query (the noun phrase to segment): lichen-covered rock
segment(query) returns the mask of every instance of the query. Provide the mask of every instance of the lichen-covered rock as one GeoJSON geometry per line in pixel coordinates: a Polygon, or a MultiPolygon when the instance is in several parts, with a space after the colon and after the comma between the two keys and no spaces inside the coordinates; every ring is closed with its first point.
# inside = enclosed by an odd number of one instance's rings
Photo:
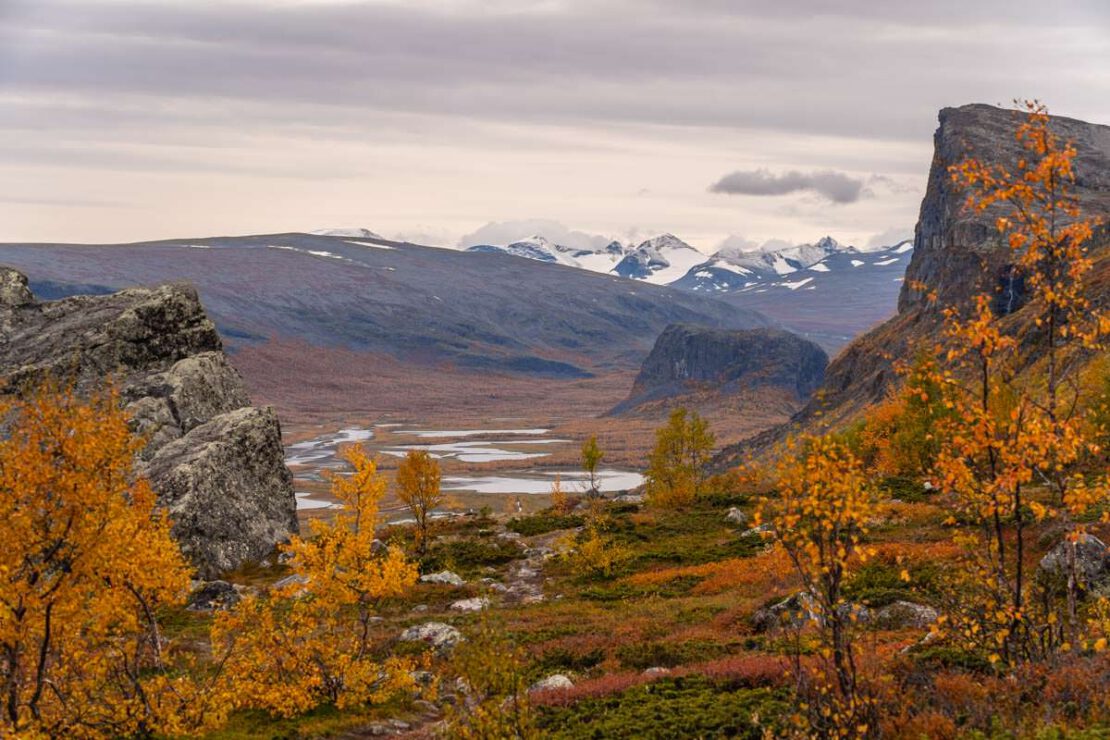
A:
{"type": "Polygon", "coordinates": [[[424,642],[442,653],[451,651],[463,640],[462,634],[455,628],[447,624],[436,622],[429,622],[418,625],[407,628],[398,639],[403,642],[424,642]]]}
{"type": "Polygon", "coordinates": [[[531,693],[549,691],[566,690],[574,687],[574,683],[570,678],[563,674],[554,674],[534,683],[529,687],[528,692],[531,693]]]}
{"type": "Polygon", "coordinates": [[[28,286],[28,281],[25,275],[13,269],[0,267],[0,307],[11,308],[23,306],[34,302],[34,298],[28,286]]]}
{"type": "Polygon", "coordinates": [[[465,581],[457,574],[448,570],[430,574],[421,575],[419,579],[421,583],[427,583],[453,586],[458,587],[465,585],[465,581]]]}
{"type": "Polygon", "coordinates": [[[939,616],[937,610],[929,606],[901,600],[875,610],[873,616],[873,624],[880,629],[894,629],[915,628],[922,629],[930,626],[939,616]]]}
{"type": "Polygon", "coordinates": [[[238,604],[241,599],[240,594],[232,584],[222,580],[202,582],[192,591],[186,608],[193,611],[211,611],[228,609],[238,604]]]}
{"type": "Polygon", "coordinates": [[[809,622],[817,619],[817,605],[811,594],[803,591],[792,595],[772,605],[756,610],[751,619],[752,625],[756,632],[765,632],[784,627],[799,628],[809,622]]]}
{"type": "Polygon", "coordinates": [[[260,560],[271,552],[274,545],[296,529],[296,497],[284,495],[292,489],[292,475],[284,464],[279,425],[272,409],[245,407],[219,416],[164,446],[140,469],[152,482],[159,495],[159,503],[170,511],[173,522],[173,533],[184,551],[202,574],[223,572],[247,561],[260,560]]]}
{"type": "Polygon", "coordinates": [[[1066,539],[1055,546],[1042,558],[1038,565],[1038,574],[1043,580],[1061,588],[1065,586],[1068,570],[1069,549],[1074,547],[1075,573],[1081,588],[1085,591],[1102,590],[1110,586],[1110,551],[1105,543],[1095,536],[1083,533],[1074,544],[1066,539]]]}
{"type": "Polygon", "coordinates": [[[483,597],[474,597],[453,602],[450,606],[451,610],[466,612],[475,612],[484,610],[490,606],[490,599],[483,597]]]}
{"type": "Polygon", "coordinates": [[[748,519],[746,514],[742,510],[737,507],[731,507],[724,518],[727,523],[738,525],[743,525],[747,523],[748,519]]]}
{"type": "Polygon", "coordinates": [[[163,444],[222,414],[250,405],[250,401],[239,373],[231,367],[223,353],[212,351],[182,359],[163,372],[155,373],[129,384],[127,391],[129,402],[127,407],[137,431],[148,438],[147,451],[151,453],[163,444]]]}
{"type": "Polygon", "coordinates": [[[146,440],[136,471],[149,478],[162,506],[169,510],[174,521],[173,532],[202,578],[212,578],[249,560],[260,560],[297,528],[292,477],[285,465],[279,425],[272,411],[252,408],[242,379],[223,354],[222,343],[195,290],[185,285],[134,288],[107,295],[77,296],[49,302],[36,302],[22,273],[0,267],[0,377],[5,383],[3,392],[18,393],[46,376],[73,383],[78,392],[90,392],[111,377],[132,420],[132,428],[146,440]]]}

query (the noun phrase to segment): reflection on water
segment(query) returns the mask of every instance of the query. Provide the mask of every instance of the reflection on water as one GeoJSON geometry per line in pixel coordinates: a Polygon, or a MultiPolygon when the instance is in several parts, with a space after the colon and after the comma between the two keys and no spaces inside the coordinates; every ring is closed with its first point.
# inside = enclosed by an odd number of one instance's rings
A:
{"type": "Polygon", "coordinates": [[[372,439],[374,435],[372,430],[363,428],[353,427],[340,430],[334,434],[320,436],[314,439],[289,445],[286,449],[286,465],[307,465],[311,463],[322,463],[317,467],[334,467],[334,465],[324,465],[323,462],[338,463],[337,453],[339,448],[344,445],[362,442],[372,439]]]}
{"type": "Polygon", "coordinates": [[[534,428],[532,429],[489,429],[467,430],[399,430],[398,434],[412,435],[422,438],[458,438],[482,435],[539,435],[546,434],[551,429],[543,428],[534,428]]]}
{"type": "MultiPolygon", "coordinates": [[[[452,476],[443,478],[443,489],[454,491],[470,491],[478,493],[540,494],[550,493],[555,476],[559,475],[563,490],[570,493],[585,492],[588,487],[588,476],[582,472],[560,472],[547,471],[534,474],[485,476],[452,476]]],[[[598,487],[601,492],[616,492],[636,488],[644,482],[644,477],[639,473],[614,469],[606,469],[598,472],[598,487]]]]}
{"type": "Polygon", "coordinates": [[[421,444],[405,445],[381,450],[386,454],[402,458],[409,450],[423,450],[428,452],[431,457],[439,459],[450,458],[464,462],[479,463],[512,460],[521,460],[545,457],[550,453],[531,453],[501,448],[495,445],[539,445],[570,442],[564,439],[540,439],[536,440],[523,440],[479,442],[475,441],[432,444],[421,444]]]}
{"type": "MultiPolygon", "coordinates": [[[[425,450],[435,458],[477,464],[507,461],[525,461],[548,457],[550,452],[533,452],[515,448],[559,444],[573,444],[572,440],[541,437],[551,430],[546,428],[524,429],[401,430],[394,433],[443,442],[384,446],[372,451],[399,458],[414,449],[425,450]],[[466,440],[479,435],[495,436],[492,440],[466,440]],[[497,440],[497,436],[513,438],[497,440]]],[[[588,476],[580,470],[561,472],[525,468],[519,471],[499,472],[495,475],[445,475],[442,482],[443,490],[459,493],[492,494],[550,494],[555,475],[561,476],[562,489],[572,494],[587,491],[588,476]]],[[[336,455],[344,444],[363,442],[376,438],[372,429],[353,427],[287,446],[286,464],[297,467],[296,478],[303,481],[321,481],[323,470],[344,468],[344,464],[336,455]]],[[[645,480],[638,472],[607,468],[598,473],[599,489],[603,492],[617,492],[639,487],[645,480]]],[[[329,508],[334,503],[314,498],[312,494],[297,493],[297,505],[300,510],[329,508]]],[[[390,425],[376,424],[380,428],[390,425]]]]}

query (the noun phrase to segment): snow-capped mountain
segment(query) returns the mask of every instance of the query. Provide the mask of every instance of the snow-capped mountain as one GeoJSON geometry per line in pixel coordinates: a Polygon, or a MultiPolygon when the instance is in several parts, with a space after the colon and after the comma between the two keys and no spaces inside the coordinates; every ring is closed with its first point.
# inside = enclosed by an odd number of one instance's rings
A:
{"type": "Polygon", "coordinates": [[[816,278],[821,274],[830,272],[836,267],[868,264],[868,260],[875,261],[853,246],[843,245],[827,235],[813,244],[804,244],[768,251],[749,251],[721,250],[691,269],[681,278],[671,283],[676,287],[699,291],[727,292],[760,290],[772,286],[781,286],[797,290],[799,279],[816,278]]]}
{"type": "Polygon", "coordinates": [[[735,305],[760,311],[833,351],[894,312],[906,268],[912,256],[913,242],[908,240],[882,249],[863,251],[826,237],[815,243],[766,252],[716,254],[670,285],[705,294],[717,295],[735,305]]]}
{"type": "Polygon", "coordinates": [[[645,241],[631,251],[613,268],[612,272],[623,277],[641,280],[655,284],[664,285],[670,284],[682,278],[692,267],[705,261],[705,254],[671,234],[664,234],[645,241]]]}
{"type": "Polygon", "coordinates": [[[324,236],[330,236],[354,238],[359,238],[382,239],[382,237],[374,232],[364,228],[334,228],[330,229],[320,229],[309,232],[311,235],[324,236]]]}
{"type": "Polygon", "coordinates": [[[504,246],[486,245],[471,246],[467,251],[500,253],[663,285],[718,297],[736,306],[758,310],[792,330],[822,344],[828,351],[835,351],[856,335],[894,313],[905,270],[913,254],[911,240],[875,250],[865,250],[840,243],[828,235],[812,243],[751,250],[723,249],[709,257],[672,234],[662,234],[633,247],[614,241],[603,249],[592,250],[559,245],[539,235],[504,246]]]}
{"type": "Polygon", "coordinates": [[[572,247],[551,242],[540,234],[504,246],[492,245],[477,245],[469,247],[466,251],[481,253],[501,253],[597,272],[609,272],[626,254],[626,248],[617,241],[610,242],[605,248],[595,250],[572,247]]]}

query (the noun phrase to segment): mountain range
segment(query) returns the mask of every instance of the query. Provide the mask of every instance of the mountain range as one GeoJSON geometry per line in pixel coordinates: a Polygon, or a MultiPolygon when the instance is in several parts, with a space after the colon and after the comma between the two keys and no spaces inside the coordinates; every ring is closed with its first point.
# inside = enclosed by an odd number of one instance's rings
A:
{"type": "Polygon", "coordinates": [[[769,249],[722,249],[709,256],[672,234],[663,234],[631,246],[614,241],[599,250],[563,246],[538,235],[502,246],[485,244],[468,247],[468,252],[501,254],[567,266],[717,296],[737,306],[761,311],[784,326],[821,344],[833,353],[855,336],[891,315],[895,307],[903,275],[913,253],[912,239],[877,249],[862,250],[825,236],[815,242],[769,249]]]}

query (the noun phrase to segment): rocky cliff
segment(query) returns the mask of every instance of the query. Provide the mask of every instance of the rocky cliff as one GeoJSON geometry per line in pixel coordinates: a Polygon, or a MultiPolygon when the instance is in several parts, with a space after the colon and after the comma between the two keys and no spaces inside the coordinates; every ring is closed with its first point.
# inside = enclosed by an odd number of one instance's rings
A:
{"type": "Polygon", "coordinates": [[[614,409],[612,413],[622,413],[651,402],[675,398],[694,391],[709,389],[718,394],[731,395],[744,391],[771,389],[785,391],[796,400],[804,400],[820,385],[829,358],[818,345],[785,331],[769,329],[727,331],[674,323],[667,327],[658,338],[640,370],[628,399],[614,409]]]}
{"type": "MultiPolygon", "coordinates": [[[[1014,168],[1022,150],[1013,135],[1024,119],[1023,113],[977,104],[941,110],[934,140],[935,151],[915,233],[913,257],[906,272],[897,315],[851,343],[829,364],[823,384],[811,402],[785,427],[773,429],[752,440],[722,451],[716,465],[725,467],[749,449],[768,448],[792,431],[814,431],[847,423],[885,395],[898,378],[893,370],[893,358],[907,357],[916,341],[936,337],[943,308],[966,306],[973,295],[993,290],[1008,313],[1020,308],[1008,267],[1011,257],[1008,246],[1000,240],[993,224],[995,213],[973,214],[965,210],[966,194],[959,191],[949,178],[949,167],[969,157],[1014,168]],[[932,304],[924,299],[930,291],[938,297],[932,304]]],[[[1110,222],[1110,127],[1054,116],[1049,125],[1064,140],[1073,141],[1077,149],[1075,191],[1080,199],[1084,215],[1110,222]]],[[[1110,301],[1110,232],[1104,226],[1091,241],[1090,250],[1095,261],[1089,296],[1096,306],[1110,301]]],[[[1022,318],[1018,310],[1009,325],[1020,328],[1022,318]]]]}
{"type": "MultiPolygon", "coordinates": [[[[1008,247],[1002,242],[994,226],[994,213],[976,214],[965,211],[966,193],[961,193],[951,181],[948,168],[970,157],[1012,168],[1025,152],[1013,134],[1024,119],[1024,113],[978,104],[940,110],[934,141],[934,156],[915,232],[913,257],[907,269],[899,302],[900,314],[923,306],[924,296],[920,284],[937,294],[939,305],[957,305],[984,290],[997,289],[1010,256],[1008,247]]],[[[1058,116],[1051,119],[1051,129],[1064,141],[1072,141],[1076,148],[1076,191],[1085,213],[1094,216],[1110,214],[1110,127],[1058,116]]]]}
{"type": "Polygon", "coordinates": [[[130,289],[104,296],[79,296],[51,302],[36,302],[23,273],[0,267],[0,374],[7,392],[16,392],[46,377],[73,381],[79,390],[89,390],[111,377],[118,387],[136,431],[148,441],[137,462],[137,473],[148,477],[174,521],[174,534],[202,577],[210,577],[248,561],[265,557],[276,544],[298,528],[291,474],[284,465],[280,427],[273,410],[252,408],[242,380],[223,354],[221,340],[192,287],[177,285],[130,289]]]}

